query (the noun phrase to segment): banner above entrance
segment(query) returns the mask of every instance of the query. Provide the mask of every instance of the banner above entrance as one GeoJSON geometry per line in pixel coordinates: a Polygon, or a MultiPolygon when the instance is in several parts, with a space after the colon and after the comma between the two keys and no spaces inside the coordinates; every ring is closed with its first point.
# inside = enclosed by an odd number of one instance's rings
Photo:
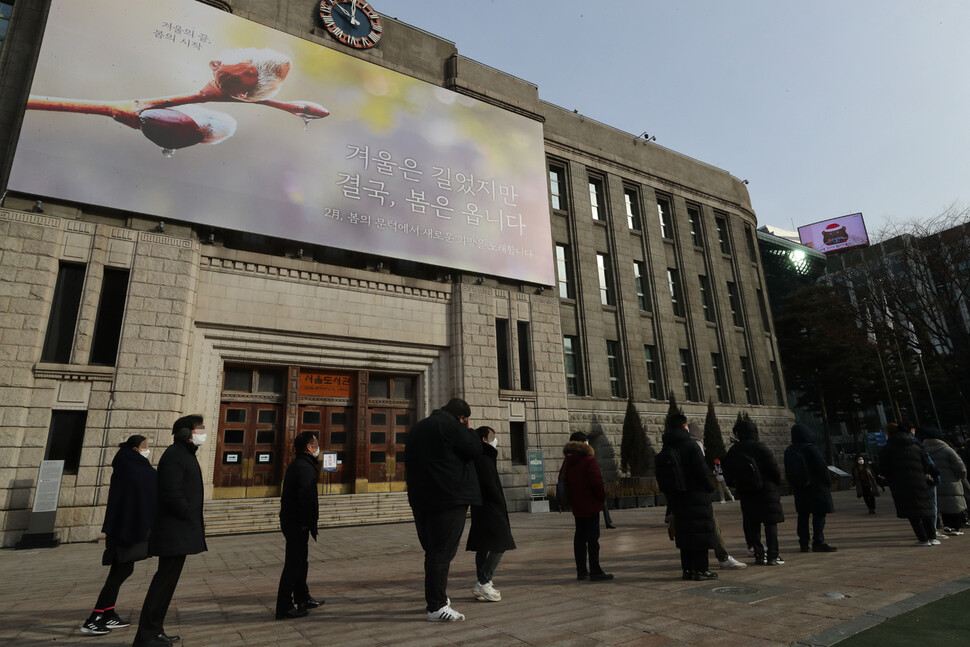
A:
{"type": "Polygon", "coordinates": [[[353,398],[354,384],[353,376],[348,374],[334,373],[304,369],[300,374],[300,380],[299,393],[301,397],[308,396],[340,398],[353,398]]]}

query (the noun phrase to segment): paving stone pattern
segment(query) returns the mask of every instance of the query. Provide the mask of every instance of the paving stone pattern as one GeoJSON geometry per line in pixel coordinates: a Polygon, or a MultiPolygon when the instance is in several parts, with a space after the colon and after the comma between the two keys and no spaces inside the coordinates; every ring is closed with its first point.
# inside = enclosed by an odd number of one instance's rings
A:
{"type": "MultiPolygon", "coordinates": [[[[681,580],[678,553],[666,536],[662,507],[614,511],[615,529],[602,532],[602,563],[617,576],[614,582],[576,582],[572,558],[572,518],[567,514],[512,514],[511,519],[518,550],[506,553],[494,580],[504,599],[497,603],[476,602],[469,591],[474,582],[474,556],[461,549],[452,567],[449,590],[453,606],[467,616],[465,623],[427,623],[424,613],[422,555],[412,523],[326,529],[311,547],[310,592],[327,603],[302,620],[274,621],[273,608],[283,554],[283,537],[276,533],[208,538],[209,552],[189,557],[168,616],[166,632],[181,635],[183,647],[254,645],[401,646],[474,645],[478,647],[533,645],[567,646],[620,645],[625,647],[736,646],[752,647],[823,643],[809,637],[846,635],[842,627],[864,628],[879,611],[968,578],[970,571],[966,556],[970,535],[954,537],[933,548],[916,547],[908,522],[895,518],[888,495],[878,499],[878,515],[870,515],[851,491],[835,495],[837,512],[829,517],[826,536],[840,550],[834,554],[798,553],[792,498],[782,499],[789,518],[780,528],[783,567],[755,567],[745,551],[738,503],[713,504],[731,553],[750,565],[741,571],[721,571],[717,582],[690,582],[681,580]],[[757,588],[764,594],[718,593],[722,587],[757,588]],[[825,598],[825,593],[842,593],[845,599],[825,598]]],[[[108,569],[100,565],[101,544],[85,543],[31,551],[0,550],[0,645],[23,646],[76,645],[119,646],[132,644],[135,626],[100,637],[82,635],[78,628],[91,609],[108,569]]],[[[118,613],[135,621],[156,561],[137,563],[135,573],[122,588],[118,613]]]]}

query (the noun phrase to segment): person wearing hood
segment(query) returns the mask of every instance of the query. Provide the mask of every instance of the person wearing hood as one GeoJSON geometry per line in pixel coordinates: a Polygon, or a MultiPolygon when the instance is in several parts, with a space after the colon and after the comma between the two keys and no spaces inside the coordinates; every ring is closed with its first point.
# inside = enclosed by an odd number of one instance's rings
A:
{"type": "Polygon", "coordinates": [[[476,456],[474,461],[481,491],[482,504],[471,506],[471,526],[466,545],[466,551],[475,551],[475,557],[477,581],[472,590],[473,595],[480,601],[501,601],[501,594],[493,585],[494,573],[505,551],[512,550],[516,547],[512,536],[504,492],[497,470],[498,440],[494,428],[482,426],[475,431],[484,445],[480,456],[476,456]]]}
{"type": "Polygon", "coordinates": [[[187,555],[207,551],[203,514],[204,491],[201,470],[195,454],[207,439],[202,415],[189,415],[177,419],[173,426],[173,442],[164,452],[158,464],[157,514],[149,542],[149,554],[159,556],[157,570],[148,589],[142,608],[133,647],[164,647],[178,641],[179,637],[165,634],[163,624],[187,555]]]}
{"type": "Polygon", "coordinates": [[[128,627],[129,623],[122,620],[115,611],[115,605],[121,586],[134,571],[134,562],[148,558],[148,539],[155,519],[157,490],[157,475],[148,458],[150,452],[145,436],[135,434],[119,445],[119,449],[112,461],[112,472],[105,515],[102,530],[105,535],[105,548],[102,563],[111,567],[92,613],[81,627],[81,633],[103,635],[114,629],[128,627]]]}
{"type": "Polygon", "coordinates": [[[879,496],[879,485],[877,480],[865,458],[861,454],[857,454],[855,460],[852,470],[852,477],[857,493],[857,498],[863,498],[870,514],[875,514],[875,498],[879,496]]]}
{"type": "Polygon", "coordinates": [[[613,574],[605,573],[600,564],[599,525],[599,514],[603,509],[606,496],[603,477],[585,432],[574,432],[563,449],[564,459],[560,472],[560,481],[565,482],[568,490],[569,501],[575,524],[574,539],[574,555],[578,580],[604,581],[613,580],[613,574]]]}
{"type": "Polygon", "coordinates": [[[744,533],[748,546],[753,547],[757,565],[775,566],[785,564],[779,553],[777,525],[785,520],[780,498],[779,488],[782,475],[770,450],[758,440],[758,429],[751,420],[740,420],[734,426],[732,432],[737,441],[729,450],[724,462],[725,477],[729,486],[735,487],[740,499],[744,533]],[[764,525],[764,545],[761,539],[761,526],[764,525]]]}
{"type": "MultiPolygon", "coordinates": [[[[686,417],[677,413],[670,418],[669,426],[662,436],[662,453],[669,452],[676,455],[674,459],[664,461],[673,468],[675,464],[679,466],[680,476],[673,475],[672,482],[666,484],[665,494],[673,520],[675,543],[680,550],[683,579],[699,581],[716,579],[718,575],[709,570],[709,551],[718,542],[711,498],[714,487],[704,459],[703,451],[696,438],[690,435],[686,417]]],[[[658,479],[662,476],[658,469],[658,479]]],[[[658,465],[661,460],[658,453],[658,465]]]]}
{"type": "MultiPolygon", "coordinates": [[[[722,569],[736,570],[746,568],[747,565],[739,561],[729,554],[716,515],[713,515],[715,536],[715,542],[713,548],[716,557],[722,569]]],[[[722,504],[724,503],[724,492],[725,490],[733,503],[734,498],[724,480],[723,473],[719,459],[715,459],[713,474],[719,490],[722,504]]],[[[701,451],[702,455],[706,455],[703,430],[696,422],[690,422],[687,426],[691,439],[697,444],[701,451]]],[[[707,465],[705,457],[705,465],[707,465]]]]}
{"type": "Polygon", "coordinates": [[[942,432],[934,427],[922,428],[923,446],[939,472],[940,481],[937,486],[938,508],[945,532],[958,535],[963,534],[960,528],[966,525],[967,507],[963,492],[963,481],[967,476],[966,466],[955,450],[944,440],[942,432]]]}
{"type": "Polygon", "coordinates": [[[831,477],[824,457],[814,442],[814,432],[804,424],[794,424],[791,429],[791,444],[785,449],[784,462],[787,480],[792,488],[797,515],[797,531],[801,552],[808,552],[810,538],[812,552],[834,552],[838,549],[825,542],[824,529],[827,514],[835,511],[831,494],[831,477]],[[809,517],[811,517],[811,538],[809,534],[809,517]]]}
{"type": "Polygon", "coordinates": [[[917,538],[916,546],[932,546],[941,543],[935,537],[936,531],[932,505],[931,488],[933,481],[928,456],[916,440],[913,428],[905,428],[895,423],[889,423],[886,429],[887,443],[881,455],[879,466],[879,481],[889,485],[897,516],[908,520],[917,538]]]}
{"type": "Polygon", "coordinates": [[[451,608],[446,591],[450,565],[457,552],[464,527],[469,505],[481,505],[482,499],[474,459],[482,454],[484,443],[469,429],[470,406],[461,398],[452,398],[446,405],[413,425],[406,436],[405,459],[408,501],[412,509],[417,534],[424,553],[424,584],[427,618],[431,622],[453,622],[465,620],[464,615],[451,608]]]}
{"type": "Polygon", "coordinates": [[[318,535],[319,501],[318,489],[319,473],[318,457],[320,453],[319,439],[315,433],[306,431],[296,436],[293,443],[295,456],[285,472],[280,500],[280,527],[285,539],[284,565],[281,574],[278,589],[275,616],[277,620],[282,620],[302,617],[308,615],[308,609],[318,608],[323,602],[315,599],[310,595],[307,582],[308,570],[308,544],[310,535],[316,541],[318,535]]]}

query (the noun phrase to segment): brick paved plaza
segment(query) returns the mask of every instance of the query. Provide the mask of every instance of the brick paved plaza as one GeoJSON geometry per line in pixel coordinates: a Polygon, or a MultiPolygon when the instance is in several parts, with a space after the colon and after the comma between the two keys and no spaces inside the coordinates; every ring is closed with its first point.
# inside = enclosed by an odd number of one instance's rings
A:
{"type": "MultiPolygon", "coordinates": [[[[439,624],[425,622],[421,554],[412,523],[326,529],[311,547],[310,589],[327,603],[302,620],[274,621],[273,608],[284,548],[281,534],[210,537],[208,553],[189,557],[165,625],[168,633],[181,635],[184,647],[251,645],[403,646],[468,645],[495,647],[526,645],[619,645],[631,647],[822,645],[938,596],[970,587],[970,566],[966,557],[970,536],[953,537],[934,548],[916,548],[908,522],[895,518],[888,492],[878,500],[878,514],[871,517],[852,491],[835,493],[837,513],[829,516],[826,538],[840,550],[833,554],[798,553],[792,497],[782,498],[789,519],[779,527],[785,565],[720,572],[721,578],[713,584],[681,581],[678,554],[666,535],[662,507],[615,511],[617,529],[602,532],[602,564],[617,576],[614,582],[576,582],[572,560],[572,518],[567,514],[512,514],[512,526],[519,549],[506,555],[494,580],[504,599],[497,603],[476,602],[470,592],[474,579],[473,555],[461,551],[453,564],[449,592],[454,607],[467,616],[465,623],[439,624]]],[[[100,637],[82,635],[78,627],[90,611],[108,569],[99,565],[103,545],[88,543],[34,551],[0,550],[0,645],[33,646],[66,645],[130,646],[135,626],[100,637]]],[[[117,609],[122,617],[135,619],[156,562],[141,562],[122,590],[117,609]]],[[[744,545],[738,503],[714,505],[731,554],[750,564],[744,545]]]]}

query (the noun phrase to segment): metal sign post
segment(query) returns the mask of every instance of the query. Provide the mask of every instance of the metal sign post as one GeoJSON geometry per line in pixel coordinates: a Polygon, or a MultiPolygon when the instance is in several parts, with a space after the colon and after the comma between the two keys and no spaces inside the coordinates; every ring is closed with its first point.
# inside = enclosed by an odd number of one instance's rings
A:
{"type": "Polygon", "coordinates": [[[59,545],[60,541],[54,534],[55,521],[60,489],[64,466],[64,460],[46,460],[41,462],[38,473],[33,508],[29,518],[27,530],[15,547],[17,549],[44,548],[55,547],[59,545]]]}

